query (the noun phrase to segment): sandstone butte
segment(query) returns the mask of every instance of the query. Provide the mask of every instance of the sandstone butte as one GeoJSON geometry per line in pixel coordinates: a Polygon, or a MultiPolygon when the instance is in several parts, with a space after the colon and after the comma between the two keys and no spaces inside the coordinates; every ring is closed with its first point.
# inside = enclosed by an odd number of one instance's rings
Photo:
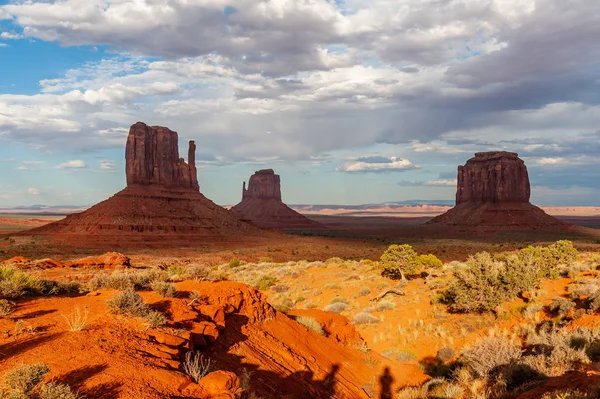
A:
{"type": "Polygon", "coordinates": [[[319,223],[312,220],[304,216],[292,209],[282,202],[280,176],[274,173],[273,169],[264,169],[256,172],[250,177],[247,189],[244,181],[242,191],[242,201],[230,209],[231,211],[241,219],[263,228],[282,229],[321,229],[325,227],[319,223]]]}
{"type": "Polygon", "coordinates": [[[455,231],[470,232],[495,232],[503,230],[518,230],[563,231],[568,230],[570,226],[547,214],[542,210],[530,203],[530,183],[527,168],[523,160],[519,158],[517,153],[507,152],[479,152],[464,165],[458,167],[456,202],[456,206],[445,213],[429,221],[426,225],[437,226],[443,225],[455,231]]]}
{"type": "Polygon", "coordinates": [[[33,235],[48,236],[60,243],[90,247],[100,247],[111,250],[123,243],[125,236],[127,247],[150,246],[196,245],[207,242],[252,241],[253,238],[264,237],[265,233],[258,228],[241,221],[230,212],[207,199],[199,190],[195,160],[196,145],[193,141],[189,141],[188,162],[178,156],[178,134],[165,127],[146,125],[140,121],[130,127],[125,151],[127,187],[110,198],[81,213],[72,214],[63,219],[47,225],[20,233],[20,235],[33,235]]]}

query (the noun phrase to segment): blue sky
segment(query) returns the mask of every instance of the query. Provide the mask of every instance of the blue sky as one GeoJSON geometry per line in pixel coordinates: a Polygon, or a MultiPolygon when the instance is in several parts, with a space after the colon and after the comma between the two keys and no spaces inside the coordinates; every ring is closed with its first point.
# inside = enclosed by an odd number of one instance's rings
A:
{"type": "Polygon", "coordinates": [[[0,1],[0,206],[43,204],[92,205],[124,187],[124,146],[128,128],[137,120],[178,130],[183,155],[188,138],[197,140],[201,191],[220,205],[239,202],[242,182],[258,169],[273,168],[281,175],[284,200],[289,203],[353,204],[420,199],[453,199],[456,168],[478,151],[505,150],[518,152],[528,165],[533,189],[532,202],[544,205],[600,205],[600,50],[595,42],[600,35],[600,11],[592,0],[569,1],[547,0],[541,8],[532,0],[479,0],[467,1],[402,0],[392,3],[384,0],[306,1],[207,0],[202,2],[100,0],[0,1]]]}

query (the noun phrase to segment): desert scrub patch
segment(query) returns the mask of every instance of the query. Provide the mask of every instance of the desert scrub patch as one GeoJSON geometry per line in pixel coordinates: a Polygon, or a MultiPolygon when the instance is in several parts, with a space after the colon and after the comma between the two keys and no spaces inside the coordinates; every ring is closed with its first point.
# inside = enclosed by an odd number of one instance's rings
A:
{"type": "Polygon", "coordinates": [[[340,303],[347,304],[350,302],[345,298],[343,297],[334,297],[330,302],[330,304],[340,303]]]}
{"type": "Polygon", "coordinates": [[[309,302],[305,305],[305,309],[312,309],[317,308],[317,304],[316,304],[313,302],[309,302]]]}
{"type": "Polygon", "coordinates": [[[198,264],[193,264],[187,266],[183,275],[183,279],[190,280],[203,281],[209,279],[211,272],[211,268],[204,265],[198,264]]]}
{"type": "Polygon", "coordinates": [[[177,290],[174,284],[167,282],[156,281],[152,282],[150,286],[153,291],[166,298],[174,298],[177,294],[177,290]]]}
{"type": "Polygon", "coordinates": [[[521,347],[504,337],[490,336],[478,340],[473,343],[472,347],[463,351],[459,359],[460,364],[470,369],[473,374],[481,378],[487,378],[492,370],[497,368],[514,362],[520,358],[522,353],[521,347]]]}
{"type": "Polygon", "coordinates": [[[263,291],[268,290],[278,282],[277,278],[270,276],[261,276],[254,282],[253,286],[257,289],[263,291]]]}
{"type": "Polygon", "coordinates": [[[237,268],[241,266],[241,261],[236,256],[229,261],[228,266],[233,269],[233,268],[237,268]]]}
{"type": "Polygon", "coordinates": [[[279,293],[284,293],[288,291],[289,291],[289,287],[285,285],[277,284],[279,285],[273,285],[271,288],[272,291],[279,293]]]}
{"type": "Polygon", "coordinates": [[[149,311],[148,305],[143,301],[142,297],[131,288],[128,288],[116,294],[106,302],[111,313],[132,316],[142,317],[147,315],[149,311]]]}
{"type": "Polygon", "coordinates": [[[549,307],[550,311],[562,317],[566,316],[576,307],[576,303],[571,301],[566,300],[565,298],[560,297],[558,298],[554,298],[551,303],[549,307]]]}
{"type": "Polygon", "coordinates": [[[149,289],[153,282],[165,282],[169,281],[170,277],[169,273],[165,271],[156,269],[151,269],[141,272],[124,272],[118,271],[109,276],[105,275],[97,275],[92,278],[89,283],[90,289],[94,291],[102,289],[110,289],[123,290],[128,288],[132,288],[136,290],[149,289]]]}
{"type": "Polygon", "coordinates": [[[344,311],[346,311],[350,309],[348,305],[347,304],[338,302],[339,303],[333,303],[328,305],[323,308],[324,311],[330,312],[338,314],[344,311]]]}
{"type": "Polygon", "coordinates": [[[167,322],[168,321],[166,316],[162,313],[158,311],[149,311],[144,317],[145,319],[148,324],[149,328],[158,328],[164,326],[167,322]]]}
{"type": "Polygon", "coordinates": [[[79,293],[81,289],[80,283],[72,282],[60,282],[52,280],[39,279],[24,271],[18,269],[11,265],[0,266],[0,298],[7,299],[18,299],[24,296],[57,295],[72,293],[79,293]]]}
{"type": "Polygon", "coordinates": [[[56,382],[45,384],[40,388],[40,392],[38,396],[39,399],[79,399],[81,398],[78,394],[74,393],[68,385],[56,382]]]}
{"type": "Polygon", "coordinates": [[[312,330],[320,335],[324,336],[326,335],[321,324],[315,319],[311,317],[303,316],[298,316],[295,320],[299,323],[312,330]]]}
{"type": "Polygon", "coordinates": [[[443,347],[437,352],[436,359],[443,363],[447,363],[451,360],[456,357],[456,352],[453,348],[449,347],[443,347]]]}
{"type": "Polygon", "coordinates": [[[324,287],[325,289],[329,289],[338,290],[342,288],[340,285],[332,283],[328,284],[327,283],[324,287]]]}
{"type": "Polygon", "coordinates": [[[377,311],[382,312],[389,310],[395,309],[396,307],[395,303],[391,302],[393,301],[386,300],[382,300],[377,303],[377,311]]]}
{"type": "Polygon", "coordinates": [[[78,399],[79,395],[73,393],[68,385],[54,382],[47,384],[42,382],[43,378],[50,370],[49,366],[43,363],[36,363],[34,364],[23,364],[12,369],[7,372],[4,377],[3,382],[4,387],[0,389],[0,398],[15,399],[78,399]]]}
{"type": "Polygon", "coordinates": [[[403,349],[398,352],[396,356],[396,360],[402,363],[408,363],[416,360],[417,359],[417,355],[412,351],[407,349],[403,349]]]}
{"type": "Polygon", "coordinates": [[[371,292],[368,288],[364,287],[359,290],[358,295],[360,297],[365,296],[371,293],[371,292]]]}
{"type": "Polygon", "coordinates": [[[5,317],[9,315],[15,311],[16,305],[15,303],[6,299],[0,299],[0,317],[5,317]]]}
{"type": "Polygon", "coordinates": [[[360,312],[353,317],[352,323],[356,325],[367,324],[379,323],[381,320],[378,318],[366,312],[360,312]]]}

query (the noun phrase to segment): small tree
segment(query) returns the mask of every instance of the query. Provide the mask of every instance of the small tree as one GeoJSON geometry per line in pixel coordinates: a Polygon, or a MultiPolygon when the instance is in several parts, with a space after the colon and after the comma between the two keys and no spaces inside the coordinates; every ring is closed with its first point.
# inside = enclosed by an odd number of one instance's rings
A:
{"type": "Polygon", "coordinates": [[[414,275],[420,265],[417,252],[413,250],[412,246],[406,244],[400,245],[394,244],[389,246],[387,250],[381,256],[380,261],[384,269],[382,275],[389,278],[406,280],[406,275],[414,275]]]}

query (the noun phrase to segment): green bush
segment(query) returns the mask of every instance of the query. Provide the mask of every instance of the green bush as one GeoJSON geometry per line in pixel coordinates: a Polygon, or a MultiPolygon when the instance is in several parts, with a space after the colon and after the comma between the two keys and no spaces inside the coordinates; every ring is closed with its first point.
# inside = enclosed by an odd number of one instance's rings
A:
{"type": "Polygon", "coordinates": [[[393,244],[383,253],[380,259],[380,263],[383,268],[382,276],[394,279],[402,278],[400,279],[405,280],[407,275],[410,276],[415,275],[420,265],[417,252],[413,250],[411,246],[406,244],[401,245],[393,244]]]}
{"type": "Polygon", "coordinates": [[[11,265],[0,266],[0,299],[17,299],[26,296],[53,295],[59,295],[69,293],[76,293],[80,292],[80,285],[75,282],[69,282],[65,283],[52,280],[38,279],[26,272],[18,269],[11,265]]]}
{"type": "Polygon", "coordinates": [[[240,266],[241,266],[241,261],[236,257],[235,257],[230,260],[229,265],[230,268],[236,268],[240,266]]]}
{"type": "Polygon", "coordinates": [[[420,268],[430,269],[431,268],[437,269],[443,267],[443,262],[433,254],[422,254],[424,255],[419,255],[417,261],[420,266],[420,268]]]}
{"type": "Polygon", "coordinates": [[[172,298],[176,296],[177,295],[177,291],[175,285],[171,283],[158,281],[156,281],[151,283],[151,289],[163,297],[167,297],[172,298]]]}
{"type": "Polygon", "coordinates": [[[160,312],[156,311],[150,311],[145,315],[145,319],[148,323],[149,328],[157,328],[163,326],[167,323],[167,319],[165,315],[160,312]]]}
{"type": "Polygon", "coordinates": [[[254,286],[257,289],[262,291],[270,289],[270,288],[278,282],[277,278],[270,276],[261,276],[255,281],[254,286]]]}

